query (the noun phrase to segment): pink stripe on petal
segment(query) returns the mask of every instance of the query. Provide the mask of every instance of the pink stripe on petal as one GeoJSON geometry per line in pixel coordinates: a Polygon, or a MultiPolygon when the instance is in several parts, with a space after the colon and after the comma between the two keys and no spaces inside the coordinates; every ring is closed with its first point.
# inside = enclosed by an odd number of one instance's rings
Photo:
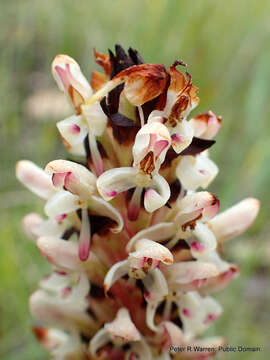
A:
{"type": "Polygon", "coordinates": [[[146,152],[150,151],[150,148],[151,150],[154,146],[157,138],[157,135],[152,133],[150,133],[149,136],[149,143],[147,147],[146,152]]]}
{"type": "Polygon", "coordinates": [[[205,249],[205,245],[197,241],[195,241],[191,243],[191,248],[196,251],[199,252],[203,252],[205,249]]]}
{"type": "Polygon", "coordinates": [[[64,185],[65,178],[67,174],[67,172],[62,172],[64,173],[54,173],[52,176],[52,182],[55,187],[59,187],[64,185]]]}
{"type": "Polygon", "coordinates": [[[68,79],[68,75],[66,69],[63,69],[59,66],[55,66],[55,70],[57,73],[62,82],[63,85],[66,90],[67,92],[70,84],[68,79]]]}
{"type": "Polygon", "coordinates": [[[56,215],[55,220],[59,223],[61,223],[67,216],[67,214],[61,214],[57,216],[56,215]]]}
{"type": "Polygon", "coordinates": [[[160,140],[156,142],[154,146],[154,150],[155,158],[157,159],[159,157],[163,150],[164,151],[166,149],[169,144],[170,143],[166,140],[160,140]]]}
{"type": "Polygon", "coordinates": [[[69,126],[69,130],[71,133],[75,135],[80,133],[81,130],[79,126],[75,124],[73,124],[69,126]]]}

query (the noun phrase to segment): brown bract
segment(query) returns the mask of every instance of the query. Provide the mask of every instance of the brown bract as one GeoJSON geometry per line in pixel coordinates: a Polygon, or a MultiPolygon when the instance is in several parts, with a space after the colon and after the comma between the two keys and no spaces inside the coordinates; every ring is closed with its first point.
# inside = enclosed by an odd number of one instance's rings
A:
{"type": "Polygon", "coordinates": [[[91,81],[91,87],[92,87],[94,91],[98,91],[100,89],[105,85],[108,80],[108,78],[105,74],[95,71],[92,72],[91,81]]]}
{"type": "Polygon", "coordinates": [[[94,54],[95,62],[103,68],[105,73],[108,77],[110,76],[111,68],[110,59],[108,55],[101,53],[97,52],[95,48],[94,50],[94,54]]]}
{"type": "Polygon", "coordinates": [[[120,80],[125,81],[125,93],[128,99],[134,104],[138,106],[143,104],[153,99],[161,94],[167,86],[169,75],[164,66],[159,64],[143,64],[139,65],[132,66],[122,71],[115,76],[113,80],[120,80]]]}

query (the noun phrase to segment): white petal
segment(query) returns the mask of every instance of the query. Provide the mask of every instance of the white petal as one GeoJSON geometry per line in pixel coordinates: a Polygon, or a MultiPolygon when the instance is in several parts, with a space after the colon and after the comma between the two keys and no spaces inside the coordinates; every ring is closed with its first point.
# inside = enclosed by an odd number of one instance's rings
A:
{"type": "Polygon", "coordinates": [[[218,269],[216,265],[209,262],[209,263],[198,261],[183,261],[185,262],[176,263],[164,269],[164,271],[168,277],[168,281],[171,283],[182,284],[186,284],[191,282],[195,280],[204,279],[210,277],[216,276],[218,273],[218,269]]]}
{"type": "Polygon", "coordinates": [[[199,137],[205,139],[211,139],[216,135],[219,130],[220,129],[222,120],[221,117],[217,117],[211,110],[207,113],[198,115],[190,120],[190,124],[191,124],[194,130],[196,138],[197,137],[199,137]]]}
{"type": "Polygon", "coordinates": [[[201,333],[206,330],[212,320],[214,320],[221,315],[222,311],[221,307],[213,298],[209,297],[202,298],[197,292],[189,292],[183,295],[182,295],[178,303],[179,311],[179,315],[183,323],[184,327],[184,331],[187,337],[193,337],[201,333]]]}
{"type": "Polygon", "coordinates": [[[64,274],[65,275],[57,273],[54,272],[48,277],[41,280],[40,283],[39,282],[41,288],[48,291],[56,293],[56,294],[61,292],[61,290],[65,288],[69,285],[70,279],[68,275],[64,274]]]}
{"type": "Polygon", "coordinates": [[[60,239],[56,237],[44,237],[46,236],[38,238],[37,245],[41,253],[47,258],[49,262],[56,266],[58,269],[69,272],[77,272],[86,271],[92,263],[96,267],[98,263],[94,254],[91,251],[90,256],[86,262],[81,262],[78,256],[78,246],[75,242],[67,241],[60,239]]]}
{"type": "Polygon", "coordinates": [[[90,317],[86,312],[85,303],[81,308],[81,304],[77,305],[76,303],[67,301],[67,299],[51,295],[42,290],[38,290],[31,296],[30,301],[30,308],[32,313],[34,317],[41,321],[43,321],[52,325],[62,327],[67,330],[72,330],[78,326],[84,334],[91,334],[95,325],[93,321],[90,317]]]}
{"type": "Polygon", "coordinates": [[[136,354],[136,358],[138,358],[138,360],[152,360],[152,353],[150,348],[144,339],[140,340],[142,341],[132,343],[131,346],[130,350],[126,353],[125,360],[130,360],[131,358],[131,354],[136,354]]]}
{"type": "Polygon", "coordinates": [[[104,327],[109,334],[110,334],[112,341],[116,341],[119,337],[121,342],[126,343],[135,341],[139,341],[141,338],[139,331],[136,328],[134,324],[131,319],[130,315],[127,309],[125,308],[120,308],[118,311],[116,316],[114,320],[110,323],[105,324],[104,327]]]}
{"type": "Polygon", "coordinates": [[[103,133],[106,127],[107,123],[107,117],[104,113],[101,107],[99,102],[97,103],[86,105],[82,105],[82,111],[85,118],[87,122],[89,131],[90,132],[95,136],[101,136],[103,133]]]}
{"type": "Polygon", "coordinates": [[[177,207],[178,212],[174,220],[175,224],[182,228],[183,232],[188,228],[193,229],[197,221],[203,222],[207,221],[216,215],[218,211],[219,207],[219,202],[217,198],[212,194],[206,191],[202,191],[186,195],[185,197],[178,202],[177,207]]]}
{"type": "Polygon", "coordinates": [[[178,124],[175,128],[171,128],[170,131],[172,135],[172,146],[175,152],[179,154],[182,151],[189,146],[192,141],[194,133],[193,134],[193,129],[189,122],[185,120],[184,120],[178,124]]]}
{"type": "Polygon", "coordinates": [[[150,239],[156,241],[160,241],[168,239],[174,235],[176,230],[174,224],[172,223],[160,223],[158,224],[157,224],[137,232],[137,234],[130,239],[126,247],[127,252],[131,252],[133,249],[137,241],[144,238],[150,239]]]}
{"type": "Polygon", "coordinates": [[[139,239],[134,246],[135,250],[135,251],[129,254],[129,258],[141,259],[145,258],[149,258],[155,260],[160,261],[167,265],[172,264],[173,262],[173,256],[169,250],[164,246],[158,243],[151,240],[145,239],[139,239]]]}
{"type": "Polygon", "coordinates": [[[179,346],[183,344],[183,333],[181,329],[171,321],[163,321],[159,326],[159,330],[164,332],[166,334],[164,334],[167,339],[166,343],[163,346],[164,350],[166,349],[170,349],[172,345],[173,346],[179,346]]]}
{"type": "Polygon", "coordinates": [[[105,293],[107,293],[113,284],[123,276],[127,274],[129,270],[129,265],[127,260],[123,260],[123,261],[115,263],[110,269],[107,273],[104,280],[104,285],[105,293]]]}
{"type": "Polygon", "coordinates": [[[27,160],[20,160],[16,165],[16,175],[19,181],[23,183],[28,189],[37,195],[44,199],[47,199],[54,195],[56,190],[54,188],[52,184],[50,176],[42,169],[36,165],[32,162],[27,160]]]}
{"type": "Polygon", "coordinates": [[[218,169],[214,162],[204,155],[204,154],[200,154],[196,156],[183,156],[176,169],[176,174],[178,178],[184,187],[189,190],[195,190],[200,187],[205,188],[211,183],[218,173],[218,169]]]}
{"type": "Polygon", "coordinates": [[[161,302],[162,301],[157,301],[155,302],[148,302],[146,308],[146,323],[149,328],[153,331],[156,332],[158,331],[158,327],[155,325],[154,320],[156,312],[157,309],[161,302]]]}
{"type": "Polygon", "coordinates": [[[130,167],[123,167],[121,168],[117,168],[111,169],[103,173],[97,180],[97,187],[100,194],[104,199],[108,201],[115,197],[117,194],[136,186],[135,181],[135,177],[137,173],[137,169],[130,167]]]}
{"type": "Polygon", "coordinates": [[[170,197],[170,188],[167,182],[160,174],[154,176],[151,183],[150,188],[146,190],[144,198],[144,206],[147,212],[152,212],[154,211],[166,204],[170,197]]]}
{"type": "Polygon", "coordinates": [[[153,302],[162,301],[168,294],[168,287],[167,282],[162,272],[157,268],[156,269],[149,271],[148,275],[144,278],[143,277],[142,281],[144,285],[148,292],[144,295],[148,303],[149,302],[153,302]]]}
{"type": "Polygon", "coordinates": [[[240,202],[214,218],[210,220],[208,224],[210,229],[213,231],[216,236],[218,241],[225,241],[239,235],[245,231],[251,226],[255,219],[257,215],[259,210],[260,204],[258,200],[253,198],[249,198],[240,202]]]}
{"type": "Polygon", "coordinates": [[[54,236],[61,237],[65,230],[67,225],[65,221],[60,222],[54,219],[50,219],[48,220],[42,221],[41,223],[34,226],[33,225],[32,231],[37,237],[44,236],[54,236]]]}
{"type": "Polygon", "coordinates": [[[43,221],[39,214],[33,213],[31,213],[23,217],[23,225],[24,231],[28,237],[32,239],[32,240],[36,240],[38,237],[38,236],[35,232],[35,228],[39,226],[43,221]]]}
{"type": "Polygon", "coordinates": [[[99,330],[91,340],[89,346],[89,350],[91,354],[91,355],[95,357],[98,349],[100,348],[110,341],[110,337],[107,331],[103,328],[99,330]]]}
{"type": "Polygon", "coordinates": [[[83,120],[82,121],[82,116],[77,116],[75,115],[68,118],[57,123],[57,127],[61,135],[65,140],[71,147],[77,146],[79,144],[83,143],[84,140],[88,132],[88,130],[83,120]]]}
{"type": "Polygon", "coordinates": [[[215,250],[217,244],[215,236],[211,230],[205,225],[199,222],[198,222],[195,227],[196,228],[192,231],[192,235],[195,236],[195,240],[193,237],[190,239],[186,240],[189,244],[191,248],[191,252],[193,257],[198,258],[204,254],[209,252],[215,250]]]}
{"type": "Polygon", "coordinates": [[[110,204],[104,200],[95,196],[91,196],[93,197],[88,201],[88,205],[91,210],[100,215],[105,216],[115,221],[117,225],[111,228],[111,232],[116,233],[120,232],[123,228],[123,220],[121,215],[117,209],[110,204]]]}
{"type": "Polygon", "coordinates": [[[51,217],[55,217],[62,214],[66,214],[75,211],[81,207],[78,195],[74,195],[67,191],[62,190],[64,191],[60,191],[48,200],[46,204],[44,209],[47,216],[51,217]]]}
{"type": "Polygon", "coordinates": [[[167,150],[169,149],[171,142],[170,134],[166,126],[159,122],[153,122],[145,125],[140,129],[136,136],[133,148],[134,165],[139,166],[140,161],[151,151],[155,154],[155,170],[158,171],[161,165],[165,158],[167,150]]]}
{"type": "Polygon", "coordinates": [[[66,55],[57,55],[52,64],[52,74],[57,83],[60,90],[65,93],[65,94],[75,109],[78,114],[79,110],[79,106],[87,100],[92,94],[92,90],[88,82],[82,73],[78,64],[75,60],[70,57],[66,55]]]}
{"type": "Polygon", "coordinates": [[[94,193],[96,186],[96,179],[95,175],[84,166],[74,162],[65,160],[54,160],[47,164],[45,171],[50,174],[55,174],[52,176],[57,176],[57,174],[67,174],[65,178],[65,187],[73,193],[85,195],[87,197],[94,193]],[[70,172],[73,176],[70,176],[70,172]]]}

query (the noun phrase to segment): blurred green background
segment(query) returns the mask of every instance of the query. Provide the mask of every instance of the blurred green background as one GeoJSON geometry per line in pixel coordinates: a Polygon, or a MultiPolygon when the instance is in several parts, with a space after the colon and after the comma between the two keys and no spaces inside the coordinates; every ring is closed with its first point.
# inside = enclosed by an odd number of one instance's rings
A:
{"type": "Polygon", "coordinates": [[[43,167],[49,161],[63,155],[65,151],[59,140],[54,122],[65,117],[65,108],[56,92],[56,87],[50,73],[50,63],[57,53],[66,53],[75,58],[81,65],[84,73],[90,78],[91,71],[97,68],[92,59],[92,48],[103,52],[119,43],[127,48],[131,46],[139,50],[147,62],[170,64],[178,58],[187,62],[195,84],[199,86],[201,102],[195,113],[211,110],[223,116],[223,126],[211,155],[220,167],[219,176],[210,189],[220,197],[222,209],[247,196],[254,196],[260,198],[262,207],[258,220],[247,234],[226,246],[226,258],[240,265],[241,275],[224,291],[216,296],[224,306],[224,314],[208,333],[224,335],[230,345],[261,346],[265,349],[260,353],[236,353],[217,356],[222,359],[266,359],[270,353],[269,342],[270,304],[269,276],[270,251],[268,218],[270,209],[269,181],[270,177],[270,100],[270,0],[229,0],[225,1],[211,0],[184,1],[180,0],[115,0],[111,1],[57,0],[36,1],[26,0],[2,0],[0,16],[0,94],[1,98],[0,113],[1,124],[0,147],[1,167],[0,271],[0,360],[35,360],[48,359],[48,355],[40,348],[31,333],[32,322],[28,308],[28,296],[36,288],[39,278],[48,272],[49,267],[31,242],[22,234],[21,217],[31,211],[42,211],[42,202],[26,190],[16,181],[14,173],[15,162],[23,158],[31,159],[43,167]]]}

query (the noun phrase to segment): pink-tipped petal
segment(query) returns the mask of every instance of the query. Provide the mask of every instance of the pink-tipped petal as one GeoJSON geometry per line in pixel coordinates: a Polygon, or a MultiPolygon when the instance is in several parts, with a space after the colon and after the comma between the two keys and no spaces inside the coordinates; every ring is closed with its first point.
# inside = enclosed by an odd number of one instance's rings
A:
{"type": "Polygon", "coordinates": [[[214,218],[208,222],[209,227],[213,232],[216,236],[217,240],[221,242],[226,241],[234,237],[239,235],[248,229],[253,223],[259,211],[260,203],[257,199],[252,198],[248,198],[240,202],[214,218]]]}
{"type": "Polygon", "coordinates": [[[36,165],[32,162],[27,160],[20,160],[16,165],[16,175],[19,181],[24,185],[31,191],[37,195],[44,199],[48,199],[55,194],[55,190],[51,182],[50,176],[42,169],[36,165]]]}
{"type": "Polygon", "coordinates": [[[166,180],[160,175],[155,175],[153,178],[150,189],[146,190],[144,198],[144,206],[147,212],[152,212],[154,211],[166,204],[169,199],[170,195],[170,189],[168,184],[166,180]]]}

